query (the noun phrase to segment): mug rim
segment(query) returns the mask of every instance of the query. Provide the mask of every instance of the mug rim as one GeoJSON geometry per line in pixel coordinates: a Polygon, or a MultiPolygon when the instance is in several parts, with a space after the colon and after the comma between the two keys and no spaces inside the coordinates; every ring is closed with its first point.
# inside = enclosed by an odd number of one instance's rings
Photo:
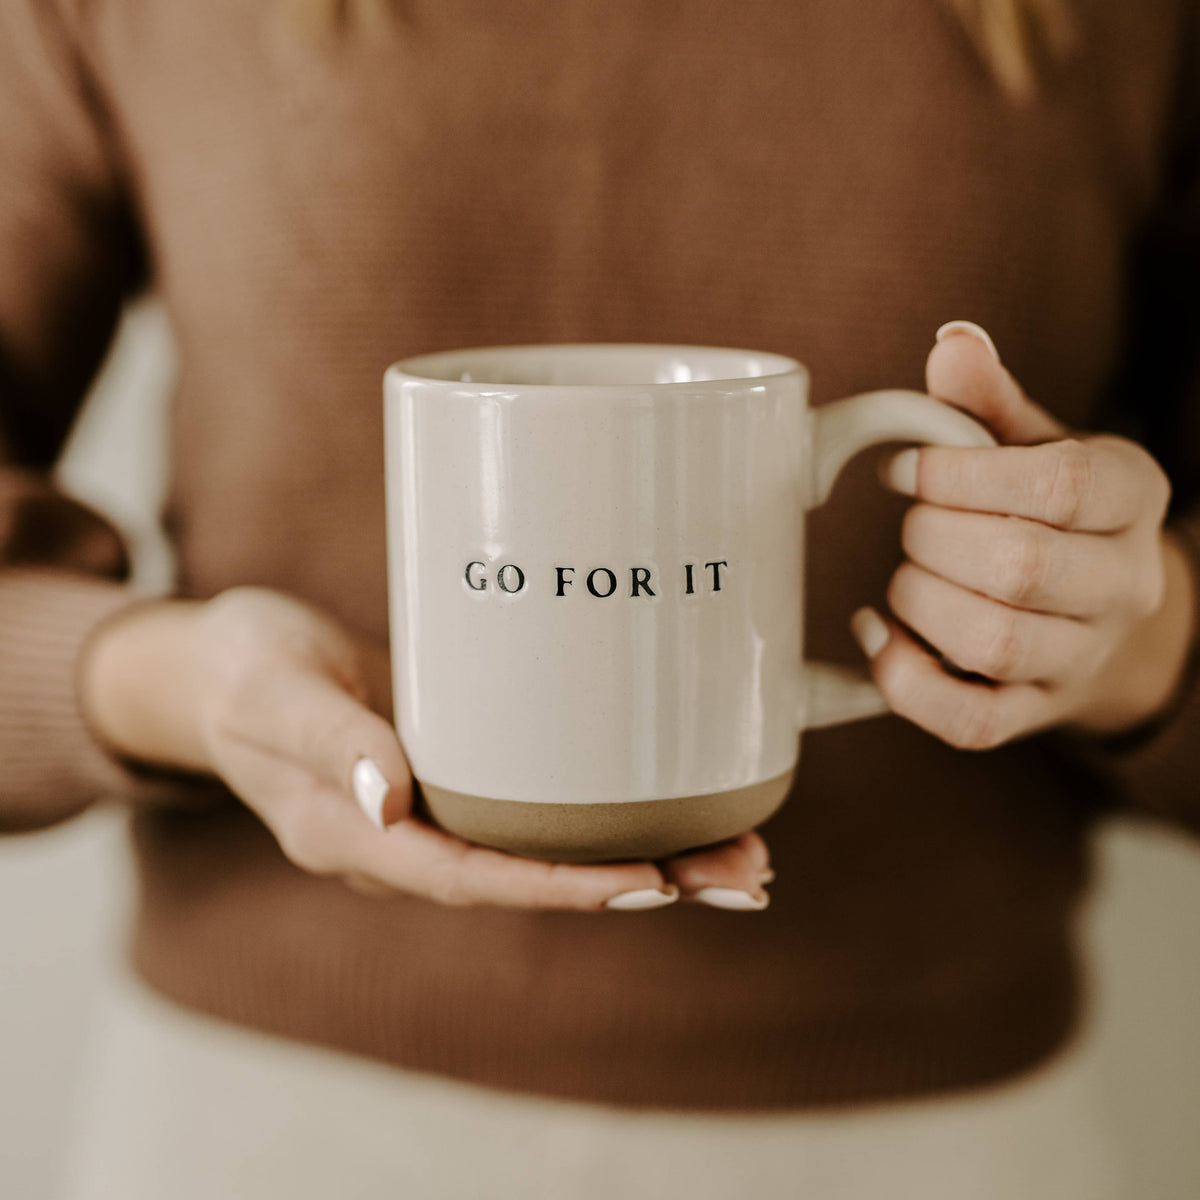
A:
{"type": "Polygon", "coordinates": [[[806,384],[810,378],[807,366],[792,357],[773,351],[751,350],[734,347],[676,343],[598,342],[502,344],[459,348],[416,355],[394,362],[385,370],[385,375],[434,387],[493,394],[514,391],[536,394],[569,391],[594,391],[603,393],[692,390],[731,385],[752,385],[798,375],[806,384]],[[467,356],[512,355],[534,352],[577,353],[601,353],[621,350],[659,353],[664,356],[684,357],[699,354],[740,356],[780,367],[757,375],[732,375],[700,380],[685,380],[626,382],[539,383],[451,379],[443,375],[423,373],[431,364],[467,356]]]}

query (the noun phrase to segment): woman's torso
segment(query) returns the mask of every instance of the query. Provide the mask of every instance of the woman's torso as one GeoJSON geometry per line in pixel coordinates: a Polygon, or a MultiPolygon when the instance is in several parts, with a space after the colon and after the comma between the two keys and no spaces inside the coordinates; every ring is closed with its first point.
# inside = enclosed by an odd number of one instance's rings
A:
{"type": "MultiPolygon", "coordinates": [[[[877,385],[921,386],[923,359],[941,322],[965,316],[985,324],[1029,392],[1074,427],[1094,426],[1123,356],[1130,245],[1156,201],[1184,5],[1082,5],[1083,46],[1027,106],[1005,100],[941,5],[900,1],[724,4],[645,0],[396,2],[393,16],[337,35],[310,30],[281,2],[178,7],[156,0],[108,0],[89,9],[86,49],[127,161],[153,268],[181,347],[169,515],[185,591],[205,597],[233,584],[258,583],[306,596],[369,636],[386,638],[381,375],[389,361],[434,348],[507,342],[650,341],[736,345],[795,354],[813,370],[815,403],[877,385]]],[[[144,976],[179,999],[249,1024],[483,1082],[612,1101],[747,1106],[844,1100],[970,1082],[1016,1070],[1060,1041],[1075,1011],[1069,923],[1085,877],[1084,831],[1105,795],[1036,740],[969,757],[893,719],[807,736],[793,797],[765,829],[779,874],[770,911],[753,919],[692,908],[621,919],[440,909],[416,900],[373,902],[295,872],[245,811],[142,818],[138,834],[145,892],[135,952],[144,976]]],[[[822,657],[856,659],[845,623],[856,604],[880,599],[898,558],[899,503],[877,488],[863,460],[810,523],[807,640],[822,657]]]]}

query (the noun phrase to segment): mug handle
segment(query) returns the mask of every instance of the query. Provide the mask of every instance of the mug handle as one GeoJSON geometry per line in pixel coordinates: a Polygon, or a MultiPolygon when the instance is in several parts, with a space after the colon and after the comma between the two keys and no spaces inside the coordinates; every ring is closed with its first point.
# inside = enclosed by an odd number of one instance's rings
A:
{"type": "MultiPolygon", "coordinates": [[[[889,389],[862,394],[828,404],[808,412],[811,476],[806,508],[815,508],[826,501],[839,473],[852,457],[869,446],[897,440],[960,447],[996,446],[995,439],[983,426],[959,410],[920,392],[889,389]]],[[[808,730],[871,717],[887,712],[888,704],[865,670],[815,661],[805,661],[806,690],[800,724],[808,730]]]]}

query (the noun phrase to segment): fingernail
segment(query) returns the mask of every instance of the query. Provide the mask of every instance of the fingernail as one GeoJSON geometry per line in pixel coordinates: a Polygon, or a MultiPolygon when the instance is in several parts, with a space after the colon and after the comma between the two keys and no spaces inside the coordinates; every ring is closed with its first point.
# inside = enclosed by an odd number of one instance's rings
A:
{"type": "Polygon", "coordinates": [[[881,617],[872,607],[862,607],[853,614],[850,624],[851,631],[867,658],[872,659],[877,656],[887,643],[890,635],[887,626],[881,617]]]}
{"type": "Polygon", "coordinates": [[[636,911],[660,908],[675,903],[679,897],[678,888],[673,884],[664,889],[643,889],[622,893],[612,897],[604,904],[607,909],[623,911],[636,911]]]}
{"type": "Polygon", "coordinates": [[[759,883],[765,885],[772,883],[776,878],[776,874],[773,869],[767,868],[759,873],[759,883]]]}
{"type": "Polygon", "coordinates": [[[352,773],[352,790],[359,807],[371,822],[381,829],[386,828],[383,817],[383,807],[390,785],[375,762],[367,757],[362,757],[355,763],[352,773]]]}
{"type": "Polygon", "coordinates": [[[961,320],[956,320],[944,324],[936,333],[935,340],[939,342],[948,336],[962,334],[974,337],[985,345],[997,363],[1001,361],[996,345],[990,335],[979,325],[969,321],[961,320]]]}
{"type": "Polygon", "coordinates": [[[737,911],[760,911],[768,907],[769,899],[765,891],[760,898],[740,889],[711,886],[701,889],[692,895],[692,899],[699,903],[724,910],[737,911]]]}
{"type": "Polygon", "coordinates": [[[918,448],[908,448],[897,453],[881,465],[880,478],[884,485],[896,491],[909,496],[916,496],[919,453],[918,448]]]}

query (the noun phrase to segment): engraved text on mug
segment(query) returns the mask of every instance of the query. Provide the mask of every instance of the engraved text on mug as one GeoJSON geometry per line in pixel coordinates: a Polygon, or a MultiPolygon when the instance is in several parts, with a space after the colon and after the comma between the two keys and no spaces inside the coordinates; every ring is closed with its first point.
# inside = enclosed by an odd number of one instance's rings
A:
{"type": "MultiPolygon", "coordinates": [[[[643,566],[630,566],[627,574],[605,566],[597,566],[588,570],[582,579],[583,589],[594,598],[607,599],[621,590],[628,598],[656,597],[663,588],[671,585],[661,577],[654,579],[652,568],[643,566]],[[627,579],[627,588],[620,585],[627,579]]],[[[490,580],[486,564],[478,559],[466,563],[463,577],[466,587],[473,593],[486,593],[493,582],[499,591],[510,595],[522,592],[527,582],[527,573],[515,563],[502,563],[490,580]]],[[[710,560],[702,564],[682,563],[677,583],[679,592],[685,595],[720,592],[725,578],[721,572],[729,567],[728,560],[710,560]]],[[[575,586],[580,572],[572,565],[555,565],[554,570],[553,594],[557,598],[566,597],[575,586]]]]}

